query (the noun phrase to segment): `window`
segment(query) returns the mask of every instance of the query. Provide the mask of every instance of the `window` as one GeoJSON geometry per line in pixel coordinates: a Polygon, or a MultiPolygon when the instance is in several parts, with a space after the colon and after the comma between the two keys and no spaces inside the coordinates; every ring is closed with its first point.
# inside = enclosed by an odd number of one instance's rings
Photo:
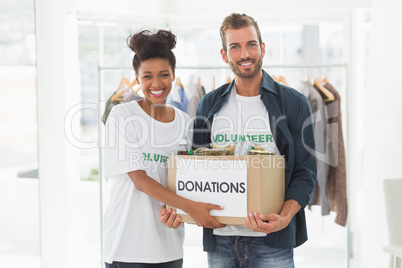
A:
{"type": "Polygon", "coordinates": [[[2,22],[0,28],[0,174],[0,213],[2,217],[0,224],[0,258],[3,266],[34,267],[40,267],[39,226],[39,203],[37,135],[37,105],[36,82],[36,57],[34,19],[34,1],[25,0],[3,2],[0,9],[0,18],[2,22]]]}

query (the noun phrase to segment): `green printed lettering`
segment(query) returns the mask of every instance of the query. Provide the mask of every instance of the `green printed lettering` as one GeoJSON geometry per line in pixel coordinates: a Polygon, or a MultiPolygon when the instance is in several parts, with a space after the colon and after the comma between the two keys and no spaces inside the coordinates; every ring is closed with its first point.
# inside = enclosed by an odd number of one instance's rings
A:
{"type": "Polygon", "coordinates": [[[231,140],[228,139],[228,135],[225,134],[224,137],[225,142],[229,142],[231,140]]]}
{"type": "Polygon", "coordinates": [[[271,135],[266,135],[266,137],[267,141],[274,142],[273,140],[273,136],[271,135]]]}
{"type": "Polygon", "coordinates": [[[162,156],[158,154],[154,154],[154,156],[153,160],[156,162],[158,162],[161,157],[162,156]]]}
{"type": "Polygon", "coordinates": [[[217,136],[213,136],[213,140],[215,144],[218,140],[218,136],[220,135],[215,135],[217,136]]]}
{"type": "Polygon", "coordinates": [[[245,141],[245,136],[243,135],[239,135],[239,141],[245,141]]]}
{"type": "Polygon", "coordinates": [[[253,142],[257,142],[257,135],[253,135],[252,134],[251,139],[253,142]]]}
{"type": "Polygon", "coordinates": [[[238,135],[236,134],[232,134],[231,136],[231,140],[232,142],[236,142],[238,137],[238,135]],[[234,139],[233,137],[234,135],[234,139]]]}
{"type": "Polygon", "coordinates": [[[224,140],[224,136],[221,134],[217,135],[218,137],[218,142],[222,142],[224,140]]]}

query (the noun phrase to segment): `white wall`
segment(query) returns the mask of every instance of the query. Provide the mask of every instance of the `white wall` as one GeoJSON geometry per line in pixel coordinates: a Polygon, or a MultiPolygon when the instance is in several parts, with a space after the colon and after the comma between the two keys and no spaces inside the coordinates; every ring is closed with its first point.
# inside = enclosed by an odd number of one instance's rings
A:
{"type": "Polygon", "coordinates": [[[142,14],[155,15],[165,15],[167,7],[170,1],[150,0],[143,1],[131,0],[115,0],[111,1],[105,0],[76,0],[76,8],[79,10],[87,10],[94,11],[112,13],[129,14],[144,15],[142,14]]]}
{"type": "Polygon", "coordinates": [[[222,0],[218,1],[214,0],[205,0],[197,2],[185,0],[151,0],[143,1],[121,0],[107,1],[85,0],[77,0],[77,8],[80,10],[88,10],[113,13],[130,13],[139,15],[143,14],[172,16],[208,14],[219,13],[241,12],[250,13],[265,11],[298,11],[318,9],[325,10],[332,10],[337,9],[370,7],[371,0],[307,0],[303,1],[297,0],[288,0],[284,1],[270,0],[259,0],[251,1],[236,0],[222,0]]]}
{"type": "MultiPolygon", "coordinates": [[[[297,0],[288,0],[284,1],[270,0],[257,0],[253,1],[233,0],[205,0],[198,2],[183,0],[151,0],[143,1],[121,0],[107,1],[85,0],[76,0],[76,9],[80,11],[103,12],[111,14],[119,14],[131,16],[132,21],[136,17],[141,17],[145,16],[155,18],[167,17],[173,19],[180,17],[183,18],[191,18],[208,17],[209,20],[221,22],[222,18],[232,12],[237,12],[246,13],[257,18],[263,19],[278,20],[285,18],[300,17],[299,13],[304,12],[303,17],[315,16],[320,12],[324,12],[342,11],[359,8],[369,8],[371,4],[371,0],[328,0],[324,1],[316,0],[307,0],[303,1],[297,0]],[[279,12],[282,13],[278,17],[274,14],[279,12]]],[[[119,16],[114,18],[118,20],[119,16]]]]}
{"type": "Polygon", "coordinates": [[[402,143],[399,138],[402,131],[402,121],[400,117],[402,113],[402,88],[400,80],[401,75],[402,49],[402,39],[398,28],[402,25],[402,2],[398,0],[372,0],[371,37],[369,55],[369,85],[363,96],[365,107],[364,133],[362,138],[364,143],[363,160],[363,178],[364,210],[362,222],[362,267],[386,267],[388,259],[380,248],[388,243],[383,194],[383,178],[402,177],[401,159],[402,143]]]}
{"type": "MultiPolygon", "coordinates": [[[[37,49],[37,86],[38,108],[38,135],[40,203],[41,245],[42,268],[73,267],[82,260],[81,217],[79,207],[79,149],[71,145],[65,137],[65,116],[72,107],[80,102],[80,97],[78,63],[78,36],[76,16],[74,10],[75,2],[68,0],[61,1],[37,0],[35,4],[37,49]]],[[[69,122],[68,128],[79,134],[79,121],[69,122]]]]}
{"type": "Polygon", "coordinates": [[[240,0],[236,1],[224,0],[223,1],[207,0],[197,3],[185,0],[169,0],[166,9],[166,14],[171,15],[196,14],[200,14],[223,13],[227,14],[234,12],[251,13],[259,12],[282,11],[299,11],[316,9],[317,10],[332,10],[337,9],[369,7],[370,5],[370,0],[328,0],[324,1],[316,0],[306,0],[302,1],[298,0],[288,0],[284,1],[270,0],[264,0],[246,1],[240,0]]]}

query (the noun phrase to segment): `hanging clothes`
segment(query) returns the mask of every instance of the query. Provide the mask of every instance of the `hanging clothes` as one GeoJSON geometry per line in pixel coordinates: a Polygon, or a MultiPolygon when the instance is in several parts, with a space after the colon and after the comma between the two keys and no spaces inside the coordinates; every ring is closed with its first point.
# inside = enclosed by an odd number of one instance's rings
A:
{"type": "Polygon", "coordinates": [[[329,171],[327,181],[327,194],[329,203],[331,210],[337,213],[335,220],[336,223],[342,226],[346,225],[348,212],[347,195],[346,172],[346,159],[342,125],[341,101],[341,97],[334,87],[329,83],[327,83],[323,86],[330,91],[334,95],[335,99],[333,102],[327,102],[326,104],[328,116],[329,136],[330,137],[329,142],[330,158],[331,156],[330,163],[335,163],[329,166],[329,171]]]}
{"type": "Polygon", "coordinates": [[[327,179],[329,168],[328,162],[329,154],[327,147],[328,134],[327,125],[328,121],[327,116],[327,110],[323,100],[319,93],[309,81],[304,81],[299,88],[300,92],[308,98],[312,110],[314,122],[314,130],[315,150],[317,166],[317,181],[310,197],[309,206],[314,205],[321,205],[321,216],[329,215],[330,211],[330,207],[327,196],[326,189],[327,179]]]}
{"type": "Polygon", "coordinates": [[[192,84],[188,86],[191,87],[191,90],[190,90],[192,93],[191,97],[188,103],[187,112],[186,110],[187,114],[191,117],[193,117],[196,115],[196,111],[198,104],[202,97],[206,94],[205,90],[203,86],[197,83],[196,84],[192,84]]]}
{"type": "Polygon", "coordinates": [[[174,85],[172,88],[172,89],[167,98],[166,103],[171,105],[185,112],[187,111],[188,102],[188,98],[186,93],[183,88],[179,85],[174,85]]]}
{"type": "Polygon", "coordinates": [[[114,106],[123,103],[135,100],[135,101],[140,100],[144,98],[133,92],[129,86],[125,86],[121,89],[117,90],[111,95],[107,101],[105,106],[105,110],[102,116],[102,121],[105,125],[110,112],[114,106]],[[122,93],[118,98],[115,98],[116,95],[122,93]]]}

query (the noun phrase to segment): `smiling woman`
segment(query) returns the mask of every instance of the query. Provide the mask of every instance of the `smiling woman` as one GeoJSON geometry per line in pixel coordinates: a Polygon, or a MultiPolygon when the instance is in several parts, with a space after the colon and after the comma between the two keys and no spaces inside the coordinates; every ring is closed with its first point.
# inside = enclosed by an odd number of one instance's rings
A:
{"type": "Polygon", "coordinates": [[[135,52],[132,63],[135,71],[137,81],[141,86],[144,98],[138,101],[127,102],[119,105],[111,112],[106,122],[105,177],[113,179],[110,202],[104,216],[104,259],[107,268],[127,267],[149,267],[150,262],[155,267],[179,268],[183,265],[183,222],[175,221],[173,228],[167,228],[162,216],[169,214],[161,212],[161,220],[159,219],[160,207],[165,204],[179,208],[189,213],[199,226],[216,227],[224,226],[216,221],[210,214],[210,209],[222,209],[218,206],[189,200],[179,196],[167,189],[167,159],[170,154],[177,154],[180,140],[186,139],[189,146],[191,145],[189,126],[190,117],[183,112],[171,106],[165,105],[167,96],[171,90],[174,77],[176,60],[172,50],[176,43],[176,36],[169,31],[160,30],[156,33],[142,31],[129,37],[128,44],[131,50],[135,52]],[[133,142],[128,143],[128,139],[133,142]]]}
{"type": "Polygon", "coordinates": [[[176,59],[172,51],[176,44],[176,37],[171,32],[162,30],[152,36],[149,31],[144,30],[130,37],[128,44],[135,53],[133,60],[133,65],[136,75],[136,79],[141,88],[145,98],[138,103],[147,114],[159,121],[164,122],[171,122],[174,118],[174,108],[159,104],[166,104],[166,99],[172,88],[172,83],[175,78],[174,74],[175,70],[176,59]]]}
{"type": "Polygon", "coordinates": [[[172,70],[168,61],[164,59],[154,58],[143,61],[140,65],[136,79],[141,86],[142,91],[144,95],[144,99],[137,102],[145,112],[159,121],[166,122],[171,122],[174,118],[174,111],[173,107],[157,104],[166,104],[166,99],[171,90],[174,77],[172,70]]]}

